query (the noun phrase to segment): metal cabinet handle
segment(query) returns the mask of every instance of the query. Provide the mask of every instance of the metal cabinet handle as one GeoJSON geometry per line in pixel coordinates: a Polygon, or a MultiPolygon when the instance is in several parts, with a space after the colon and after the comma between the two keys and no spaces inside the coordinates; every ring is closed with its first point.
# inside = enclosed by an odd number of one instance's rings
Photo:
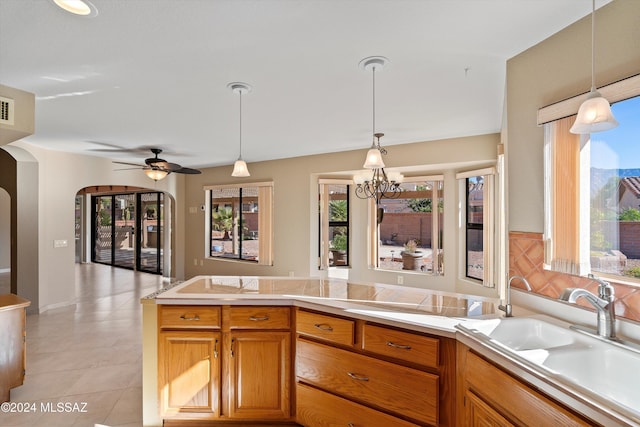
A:
{"type": "Polygon", "coordinates": [[[188,316],[184,314],[180,316],[180,319],[187,321],[199,321],[200,319],[198,315],[196,314],[192,316],[188,317],[186,317],[188,316]]]}
{"type": "Polygon", "coordinates": [[[266,316],[258,317],[254,316],[250,316],[249,319],[251,321],[266,321],[270,319],[268,315],[264,315],[266,316]]]}
{"type": "Polygon", "coordinates": [[[330,325],[326,324],[320,324],[316,323],[315,325],[314,323],[314,327],[323,331],[333,332],[333,328],[330,325]]]}
{"type": "Polygon", "coordinates": [[[233,339],[231,340],[230,351],[230,357],[233,358],[234,356],[234,347],[235,339],[233,339]]]}
{"type": "Polygon", "coordinates": [[[369,379],[368,377],[357,374],[356,373],[348,372],[347,375],[351,378],[360,381],[369,381],[369,379]]]}
{"type": "Polygon", "coordinates": [[[409,345],[403,345],[394,343],[390,341],[387,341],[387,346],[388,346],[399,349],[408,350],[412,349],[413,348],[409,345]]]}
{"type": "Polygon", "coordinates": [[[218,359],[218,339],[215,339],[214,344],[214,358],[218,359]]]}
{"type": "Polygon", "coordinates": [[[348,423],[348,427],[354,427],[356,426],[352,423],[348,423]]]}

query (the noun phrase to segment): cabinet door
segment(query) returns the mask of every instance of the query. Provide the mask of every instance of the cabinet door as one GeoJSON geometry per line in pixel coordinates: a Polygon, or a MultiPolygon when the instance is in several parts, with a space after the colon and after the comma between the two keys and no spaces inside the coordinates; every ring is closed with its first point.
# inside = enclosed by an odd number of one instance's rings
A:
{"type": "Polygon", "coordinates": [[[196,416],[209,417],[219,417],[220,397],[220,370],[219,353],[221,342],[220,332],[184,331],[171,331],[159,333],[159,350],[158,357],[159,379],[158,387],[160,392],[161,410],[162,415],[169,417],[185,413],[196,416]]]}
{"type": "Polygon", "coordinates": [[[472,392],[467,391],[465,395],[465,409],[467,424],[470,427],[513,427],[513,424],[512,424],[472,392]]]}
{"type": "Polygon", "coordinates": [[[252,332],[240,331],[230,333],[228,338],[229,376],[229,414],[230,418],[247,419],[286,419],[290,417],[291,359],[291,332],[252,332]]]}

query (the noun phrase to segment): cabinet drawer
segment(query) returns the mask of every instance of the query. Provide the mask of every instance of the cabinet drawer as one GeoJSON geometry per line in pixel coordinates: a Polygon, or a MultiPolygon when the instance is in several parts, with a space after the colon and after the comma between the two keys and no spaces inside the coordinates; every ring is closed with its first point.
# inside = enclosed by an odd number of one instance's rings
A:
{"type": "Polygon", "coordinates": [[[439,380],[438,376],[352,352],[300,339],[297,343],[296,372],[299,381],[308,383],[335,394],[379,408],[389,412],[407,417],[418,422],[434,425],[438,424],[439,380]]]}
{"type": "Polygon", "coordinates": [[[297,384],[297,422],[308,427],[326,427],[343,426],[376,427],[382,426],[389,427],[418,427],[417,425],[397,418],[384,413],[302,384],[297,384]]]}
{"type": "Polygon", "coordinates": [[[308,312],[300,310],[297,314],[296,325],[297,333],[306,335],[340,344],[352,346],[354,342],[355,321],[344,319],[331,316],[308,312]]]}
{"type": "Polygon", "coordinates": [[[244,306],[240,307],[229,307],[229,324],[231,329],[290,329],[290,307],[274,307],[252,306],[244,306]]]}
{"type": "Polygon", "coordinates": [[[220,328],[221,321],[220,309],[219,307],[187,305],[173,306],[175,305],[160,305],[158,312],[159,314],[159,324],[160,328],[169,329],[205,329],[220,328]]]}
{"type": "Polygon", "coordinates": [[[431,367],[438,367],[439,359],[439,340],[415,334],[369,324],[365,324],[363,336],[363,349],[370,352],[403,360],[431,367]]]}

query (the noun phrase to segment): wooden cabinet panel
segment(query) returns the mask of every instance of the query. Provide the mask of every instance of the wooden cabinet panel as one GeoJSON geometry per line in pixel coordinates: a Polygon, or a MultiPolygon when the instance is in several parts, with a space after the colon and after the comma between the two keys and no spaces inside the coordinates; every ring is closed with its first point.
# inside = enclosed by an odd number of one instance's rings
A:
{"type": "Polygon", "coordinates": [[[256,419],[285,419],[290,417],[291,357],[291,332],[231,332],[229,336],[229,371],[230,379],[229,384],[230,418],[256,419]]]}
{"type": "Polygon", "coordinates": [[[437,368],[439,363],[439,340],[434,338],[427,337],[414,333],[406,332],[370,324],[364,324],[363,341],[362,346],[364,350],[378,354],[430,367],[437,368]]]}
{"type": "Polygon", "coordinates": [[[229,307],[229,327],[232,329],[258,329],[262,330],[269,329],[290,329],[290,307],[274,307],[252,306],[244,307],[229,307]]]}
{"type": "Polygon", "coordinates": [[[465,386],[493,407],[507,419],[517,425],[546,426],[552,427],[559,426],[589,426],[593,425],[560,405],[522,383],[507,373],[470,351],[467,351],[463,366],[465,386]]]}
{"type": "Polygon", "coordinates": [[[512,424],[472,392],[468,391],[465,396],[465,404],[466,426],[471,427],[514,427],[514,425],[512,424]]]}
{"type": "Polygon", "coordinates": [[[354,346],[355,328],[355,321],[326,315],[299,310],[296,317],[296,329],[298,333],[340,344],[354,346]]]}
{"type": "Polygon", "coordinates": [[[302,384],[297,384],[297,422],[307,427],[334,427],[338,426],[377,427],[418,427],[417,425],[367,407],[302,384]]]}
{"type": "Polygon", "coordinates": [[[303,340],[297,340],[296,371],[299,380],[314,385],[327,391],[353,399],[420,422],[436,425],[438,421],[439,393],[439,380],[438,376],[414,369],[343,350],[303,340]]]}
{"type": "Polygon", "coordinates": [[[174,416],[181,413],[198,414],[206,416],[219,415],[220,362],[219,355],[221,338],[219,332],[185,331],[160,332],[158,357],[159,375],[158,386],[160,390],[161,410],[163,416],[174,416]]]}
{"type": "Polygon", "coordinates": [[[26,330],[26,307],[30,305],[30,301],[13,294],[0,295],[0,402],[5,402],[10,400],[10,390],[23,384],[25,374],[26,360],[26,348],[25,344],[26,330]]]}
{"type": "Polygon", "coordinates": [[[220,307],[185,305],[160,305],[159,310],[159,326],[163,329],[213,329],[220,328],[221,322],[220,307]]]}

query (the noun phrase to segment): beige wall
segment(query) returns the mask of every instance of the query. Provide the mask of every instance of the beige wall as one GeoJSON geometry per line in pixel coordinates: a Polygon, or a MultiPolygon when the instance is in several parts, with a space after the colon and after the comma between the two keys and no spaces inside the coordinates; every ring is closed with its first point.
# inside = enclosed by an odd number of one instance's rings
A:
{"type": "MultiPolygon", "coordinates": [[[[231,178],[231,166],[205,169],[202,175],[188,176],[186,182],[186,197],[185,279],[199,274],[284,275],[293,274],[299,276],[320,275],[317,269],[317,181],[318,177],[351,177],[354,171],[360,170],[366,153],[367,143],[363,141],[363,149],[359,150],[255,163],[248,163],[252,177],[241,179],[231,178]],[[261,266],[251,263],[207,258],[205,250],[205,214],[198,208],[205,203],[204,185],[265,181],[274,180],[274,253],[274,266],[261,266]]],[[[406,176],[447,172],[445,186],[445,261],[449,266],[446,276],[436,278],[419,274],[378,272],[367,268],[366,235],[368,204],[352,195],[351,211],[352,219],[351,253],[352,267],[349,272],[349,278],[354,281],[372,281],[396,283],[398,274],[403,274],[405,285],[437,288],[445,290],[456,290],[456,228],[455,194],[457,190],[453,173],[467,165],[485,165],[495,160],[499,134],[390,146],[386,147],[389,153],[385,158],[385,163],[392,168],[403,168],[406,176]]]]}
{"type": "MultiPolygon", "coordinates": [[[[536,125],[536,113],[539,108],[588,91],[591,84],[591,19],[589,15],[537,45],[509,60],[507,66],[507,141],[506,145],[508,178],[509,230],[514,231],[543,232],[543,214],[544,210],[543,195],[543,128],[536,125]]],[[[640,73],[640,0],[616,0],[596,11],[596,86],[602,86],[636,74],[640,73]]]]}

